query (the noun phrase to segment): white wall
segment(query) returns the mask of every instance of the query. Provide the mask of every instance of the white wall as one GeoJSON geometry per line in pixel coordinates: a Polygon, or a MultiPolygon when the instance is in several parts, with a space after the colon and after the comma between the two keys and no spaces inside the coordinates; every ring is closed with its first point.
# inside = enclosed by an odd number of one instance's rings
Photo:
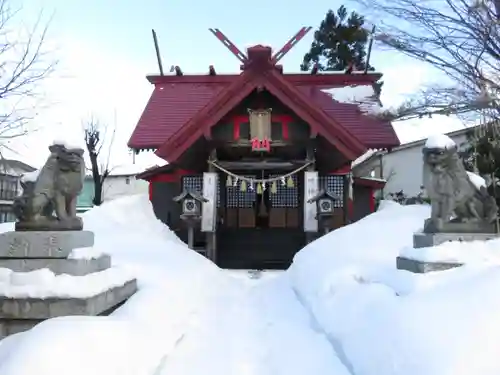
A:
{"type": "MultiPolygon", "coordinates": [[[[422,183],[422,171],[423,167],[422,154],[422,150],[424,142],[411,147],[404,148],[382,155],[383,171],[383,177],[380,173],[380,162],[379,158],[375,158],[370,161],[367,166],[363,166],[363,175],[386,179],[387,183],[383,191],[385,196],[390,193],[395,193],[402,190],[408,196],[415,196],[420,192],[422,183]]],[[[462,146],[466,143],[466,138],[465,134],[451,136],[457,145],[462,146]]]]}
{"type": "Polygon", "coordinates": [[[149,185],[147,181],[141,180],[136,179],[135,176],[112,176],[107,177],[104,182],[103,187],[103,201],[108,201],[123,196],[138,194],[143,194],[148,192],[149,185]]]}

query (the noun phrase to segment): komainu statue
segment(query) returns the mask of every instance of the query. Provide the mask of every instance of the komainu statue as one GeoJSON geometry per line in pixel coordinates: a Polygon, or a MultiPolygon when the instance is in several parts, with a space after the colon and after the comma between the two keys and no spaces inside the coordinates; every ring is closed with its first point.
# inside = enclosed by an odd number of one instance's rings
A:
{"type": "Polygon", "coordinates": [[[425,221],[424,233],[437,233],[441,232],[456,233],[496,233],[495,224],[498,211],[495,199],[489,195],[486,186],[477,184],[472,181],[459,156],[456,144],[446,136],[442,136],[445,142],[427,142],[423,150],[423,183],[431,203],[431,217],[425,221]]]}
{"type": "Polygon", "coordinates": [[[18,220],[16,227],[16,231],[53,230],[83,230],[83,222],[76,214],[76,208],[77,198],[83,187],[85,175],[85,165],[83,157],[84,150],[80,148],[68,148],[63,144],[54,143],[49,149],[50,155],[41,170],[32,178],[23,178],[21,184],[24,193],[15,199],[13,205],[13,211],[18,220]]]}

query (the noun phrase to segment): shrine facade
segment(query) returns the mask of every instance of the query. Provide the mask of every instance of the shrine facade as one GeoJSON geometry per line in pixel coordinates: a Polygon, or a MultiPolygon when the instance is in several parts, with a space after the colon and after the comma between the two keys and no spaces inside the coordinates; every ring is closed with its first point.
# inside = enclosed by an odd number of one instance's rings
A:
{"type": "Polygon", "coordinates": [[[241,74],[218,75],[211,65],[206,75],[184,75],[179,67],[175,67],[175,75],[157,75],[147,77],[155,89],[129,141],[129,147],[136,151],[153,150],[169,164],[150,169],[137,176],[150,182],[150,197],[156,215],[194,249],[226,268],[286,268],[291,262],[295,253],[309,242],[328,232],[360,218],[374,210],[374,191],[384,186],[382,181],[353,178],[350,169],[351,163],[369,148],[391,148],[399,144],[391,124],[363,113],[357,105],[338,102],[326,91],[332,88],[361,85],[373,85],[381,78],[380,74],[370,72],[329,74],[285,74],[277,62],[309,29],[304,27],[280,50],[273,55],[271,48],[259,45],[248,48],[246,55],[240,51],[218,30],[211,30],[241,61],[241,74]]]}

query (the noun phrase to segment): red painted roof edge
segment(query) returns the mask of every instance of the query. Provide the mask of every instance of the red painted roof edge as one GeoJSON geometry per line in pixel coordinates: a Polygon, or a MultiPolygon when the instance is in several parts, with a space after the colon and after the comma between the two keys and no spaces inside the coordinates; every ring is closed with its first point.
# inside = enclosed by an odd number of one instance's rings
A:
{"type": "Polygon", "coordinates": [[[181,128],[156,151],[157,155],[171,162],[175,161],[197,138],[201,136],[206,128],[216,123],[250,93],[256,87],[264,84],[275,95],[299,115],[311,125],[321,129],[319,133],[327,138],[347,158],[353,160],[365,151],[366,147],[344,127],[336,122],[319,108],[315,106],[289,82],[271,68],[267,73],[257,76],[250,70],[245,72],[228,88],[224,94],[211,101],[204,109],[199,112],[181,128]],[[328,131],[325,125],[329,125],[333,129],[328,131]]]}
{"type": "Polygon", "coordinates": [[[192,143],[203,133],[207,119],[212,118],[220,112],[219,108],[223,108],[234,101],[238,100],[233,106],[240,102],[252,91],[250,89],[246,91],[242,90],[251,79],[252,75],[252,71],[246,71],[241,75],[221,94],[212,99],[203,109],[199,111],[185,124],[180,128],[156,150],[156,155],[170,162],[175,161],[189,145],[186,143],[196,137],[192,143]]]}
{"type": "Polygon", "coordinates": [[[353,177],[353,183],[362,186],[369,187],[375,189],[381,189],[385,187],[386,183],[385,181],[371,179],[368,177],[353,177]]]}
{"type": "MultiPolygon", "coordinates": [[[[365,146],[358,138],[342,125],[329,116],[319,107],[313,104],[310,99],[301,92],[290,82],[274,71],[267,73],[276,80],[278,84],[282,86],[285,90],[284,94],[293,101],[290,106],[300,117],[298,111],[302,108],[309,112],[313,120],[312,122],[307,121],[310,126],[315,126],[323,131],[318,132],[327,138],[330,143],[336,146],[339,150],[346,158],[354,160],[366,150],[365,146]],[[299,99],[299,103],[295,102],[299,99]],[[347,147],[341,147],[345,145],[347,147]]],[[[277,97],[283,101],[283,98],[277,97]]]]}
{"type": "MultiPolygon", "coordinates": [[[[352,74],[318,74],[314,75],[308,74],[282,74],[282,76],[288,81],[296,85],[337,85],[370,84],[377,82],[382,77],[382,73],[352,74]]],[[[222,74],[213,76],[207,75],[185,75],[181,76],[171,75],[166,75],[162,76],[156,75],[150,75],[146,77],[151,84],[169,84],[173,83],[180,84],[220,84],[232,82],[244,73],[239,74],[222,74]]]]}

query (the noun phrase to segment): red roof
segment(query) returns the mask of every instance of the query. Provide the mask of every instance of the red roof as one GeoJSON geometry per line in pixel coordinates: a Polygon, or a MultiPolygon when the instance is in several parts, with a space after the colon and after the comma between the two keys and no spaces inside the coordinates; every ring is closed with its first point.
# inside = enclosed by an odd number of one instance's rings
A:
{"type": "Polygon", "coordinates": [[[147,77],[156,87],[129,141],[129,147],[137,149],[158,149],[157,154],[172,162],[207,129],[212,126],[249,94],[256,87],[264,87],[313,127],[339,149],[346,157],[355,158],[364,152],[364,148],[375,148],[392,147],[399,145],[399,141],[390,123],[367,116],[360,112],[357,105],[337,102],[320,90],[326,88],[371,84],[381,78],[381,74],[331,74],[317,75],[295,74],[282,74],[272,66],[251,68],[238,75],[196,76],[159,76],[147,77]]]}

